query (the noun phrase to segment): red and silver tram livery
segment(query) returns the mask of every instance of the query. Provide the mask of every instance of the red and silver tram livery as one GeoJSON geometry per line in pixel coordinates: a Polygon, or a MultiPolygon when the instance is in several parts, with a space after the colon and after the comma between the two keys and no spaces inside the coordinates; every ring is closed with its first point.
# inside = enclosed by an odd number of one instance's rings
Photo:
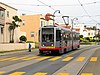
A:
{"type": "Polygon", "coordinates": [[[76,49],[80,47],[79,34],[77,31],[73,31],[69,29],[59,26],[43,26],[45,27],[41,27],[39,31],[39,53],[41,54],[50,53],[57,54],[55,53],[60,54],[62,54],[66,52],[70,51],[74,49],[76,49]]]}

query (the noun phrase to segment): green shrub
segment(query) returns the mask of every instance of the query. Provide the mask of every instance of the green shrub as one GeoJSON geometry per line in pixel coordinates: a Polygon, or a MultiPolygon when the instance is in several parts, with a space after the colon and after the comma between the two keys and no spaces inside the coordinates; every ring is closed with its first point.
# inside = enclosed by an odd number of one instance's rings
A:
{"type": "Polygon", "coordinates": [[[83,38],[83,35],[78,36],[81,38],[83,38]]]}
{"type": "Polygon", "coordinates": [[[89,40],[85,40],[85,38],[83,42],[89,42],[89,40]]]}
{"type": "Polygon", "coordinates": [[[28,41],[25,43],[35,43],[32,41],[28,41]]]}
{"type": "Polygon", "coordinates": [[[27,39],[26,36],[22,35],[20,38],[21,43],[22,41],[26,42],[27,39]]]}
{"type": "Polygon", "coordinates": [[[84,38],[80,38],[80,41],[83,42],[84,40],[84,38]]]}

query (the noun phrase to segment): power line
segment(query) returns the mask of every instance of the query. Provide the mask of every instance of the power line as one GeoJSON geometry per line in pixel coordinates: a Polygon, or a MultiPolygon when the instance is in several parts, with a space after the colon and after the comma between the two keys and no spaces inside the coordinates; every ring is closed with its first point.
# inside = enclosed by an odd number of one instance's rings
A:
{"type": "MultiPolygon", "coordinates": [[[[46,6],[50,7],[55,6],[80,6],[80,4],[76,4],[64,5],[48,5],[44,3],[39,0],[37,0],[43,4],[45,5],[40,5],[36,4],[38,5],[34,4],[20,4],[10,3],[8,4],[17,5],[21,5],[34,6],[46,6]]],[[[99,1],[97,2],[85,3],[81,4],[84,5],[88,5],[100,3],[99,1]]]]}
{"type": "MultiPolygon", "coordinates": [[[[57,10],[51,7],[53,6],[50,6],[39,0],[36,1],[38,1],[46,6],[47,6],[53,10],[55,11],[57,10]]],[[[62,13],[59,14],[64,15],[62,13]]]]}
{"type": "Polygon", "coordinates": [[[92,18],[91,17],[84,7],[82,3],[81,4],[80,0],[78,0],[79,3],[83,9],[90,19],[94,21],[94,22],[98,22],[92,18]]]}
{"type": "Polygon", "coordinates": [[[38,1],[46,6],[47,6],[55,11],[55,9],[50,6],[39,0],[36,1],[38,1]]]}

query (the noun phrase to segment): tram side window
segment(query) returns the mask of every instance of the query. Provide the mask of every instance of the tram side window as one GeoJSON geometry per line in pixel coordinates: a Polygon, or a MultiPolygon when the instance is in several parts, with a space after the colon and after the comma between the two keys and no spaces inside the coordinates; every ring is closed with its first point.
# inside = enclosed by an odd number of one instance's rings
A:
{"type": "Polygon", "coordinates": [[[56,30],[56,41],[60,41],[61,39],[61,30],[56,30]]]}
{"type": "Polygon", "coordinates": [[[71,40],[72,36],[71,38],[72,34],[70,32],[68,35],[68,40],[71,40]]]}
{"type": "Polygon", "coordinates": [[[40,43],[40,31],[39,29],[38,36],[38,40],[40,43]]]}

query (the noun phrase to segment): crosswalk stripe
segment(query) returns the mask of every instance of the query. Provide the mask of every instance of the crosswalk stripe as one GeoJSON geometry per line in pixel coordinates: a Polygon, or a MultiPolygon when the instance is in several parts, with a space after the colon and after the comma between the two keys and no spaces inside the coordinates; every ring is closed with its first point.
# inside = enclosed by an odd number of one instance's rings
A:
{"type": "Polygon", "coordinates": [[[59,56],[49,59],[49,61],[53,61],[57,60],[61,58],[61,56],[59,56]]]}
{"type": "Polygon", "coordinates": [[[0,74],[4,74],[6,72],[4,71],[0,71],[0,74]]]}
{"type": "Polygon", "coordinates": [[[93,75],[93,73],[83,73],[80,75],[93,75]]]}
{"type": "MultiPolygon", "coordinates": [[[[21,60],[19,59],[24,60],[31,60],[36,58],[38,60],[44,60],[48,58],[50,58],[50,56],[43,57],[35,56],[30,57],[26,56],[22,57],[19,58],[17,57],[4,58],[0,59],[0,61],[13,60],[11,61],[17,60],[21,60]]],[[[49,61],[53,61],[57,60],[61,58],[61,56],[56,56],[58,57],[54,57],[50,59],[49,60],[49,61]]],[[[75,57],[69,57],[71,56],[65,58],[61,61],[69,61],[75,57]]],[[[75,60],[78,61],[84,61],[85,57],[79,57],[75,60]]],[[[97,57],[92,57],[91,56],[90,61],[93,62],[97,61],[97,57]]]]}
{"type": "Polygon", "coordinates": [[[67,57],[62,60],[63,61],[69,61],[74,57],[67,57]]]}
{"type": "Polygon", "coordinates": [[[92,61],[97,61],[97,57],[93,57],[89,60],[92,61]]]}
{"type": "Polygon", "coordinates": [[[27,56],[23,56],[25,57],[14,58],[16,59],[11,59],[12,61],[19,60],[25,58],[27,58],[27,56]]]}
{"type": "Polygon", "coordinates": [[[5,58],[1,60],[0,61],[4,61],[9,60],[16,58],[17,57],[13,57],[9,58],[5,58]]]}
{"type": "Polygon", "coordinates": [[[59,75],[69,75],[69,73],[58,73],[60,74],[56,74],[59,75]]]}
{"type": "Polygon", "coordinates": [[[30,60],[36,58],[38,58],[38,56],[34,56],[30,57],[22,59],[23,60],[30,60]]]}
{"type": "Polygon", "coordinates": [[[8,75],[22,75],[26,72],[15,72],[11,74],[8,75]]]}
{"type": "Polygon", "coordinates": [[[41,57],[36,60],[41,60],[41,61],[46,59],[51,57],[46,56],[48,57],[41,57]]]}
{"type": "Polygon", "coordinates": [[[32,75],[47,75],[47,73],[42,72],[38,72],[36,73],[32,75]]]}
{"type": "Polygon", "coordinates": [[[84,57],[79,57],[79,59],[78,57],[76,61],[82,61],[86,58],[84,57]]]}

